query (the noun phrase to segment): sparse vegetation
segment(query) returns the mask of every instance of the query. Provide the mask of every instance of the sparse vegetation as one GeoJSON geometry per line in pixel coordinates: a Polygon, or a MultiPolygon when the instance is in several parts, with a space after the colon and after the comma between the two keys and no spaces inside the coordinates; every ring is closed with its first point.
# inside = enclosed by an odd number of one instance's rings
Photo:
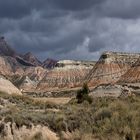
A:
{"type": "MultiPolygon", "coordinates": [[[[8,101],[14,105],[7,105],[5,108],[6,112],[2,112],[2,108],[0,111],[0,118],[5,117],[5,122],[15,122],[18,128],[24,125],[31,127],[32,122],[35,125],[41,124],[47,126],[52,130],[58,134],[61,140],[65,140],[67,136],[67,140],[107,140],[139,140],[140,138],[140,97],[135,96],[124,98],[117,99],[109,97],[101,98],[94,98],[91,104],[86,100],[79,104],[76,103],[78,99],[74,99],[67,104],[62,106],[48,103],[48,102],[37,102],[32,98],[22,96],[12,95],[0,94],[1,98],[8,101]],[[52,109],[59,109],[58,113],[52,109]],[[51,108],[52,110],[47,110],[51,108]]],[[[41,136],[38,133],[35,139],[41,136]]],[[[86,89],[85,92],[86,94],[86,89]]]]}

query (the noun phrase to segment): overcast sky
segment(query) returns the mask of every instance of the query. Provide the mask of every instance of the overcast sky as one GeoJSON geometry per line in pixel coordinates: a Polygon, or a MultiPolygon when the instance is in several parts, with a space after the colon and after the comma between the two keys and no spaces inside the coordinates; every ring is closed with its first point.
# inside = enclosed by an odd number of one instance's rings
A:
{"type": "Polygon", "coordinates": [[[94,60],[98,58],[100,54],[104,51],[117,51],[136,52],[140,52],[140,0],[0,0],[0,34],[5,36],[6,39],[12,47],[16,49],[18,52],[23,53],[31,51],[41,59],[44,60],[45,58],[64,59],[73,59],[90,60],[94,60]]]}

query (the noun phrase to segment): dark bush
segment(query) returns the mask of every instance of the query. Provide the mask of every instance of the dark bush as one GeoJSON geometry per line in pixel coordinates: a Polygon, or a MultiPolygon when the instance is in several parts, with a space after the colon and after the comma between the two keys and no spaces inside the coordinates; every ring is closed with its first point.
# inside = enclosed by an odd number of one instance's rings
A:
{"type": "Polygon", "coordinates": [[[85,83],[82,88],[83,89],[81,89],[77,91],[77,95],[76,98],[78,103],[82,103],[83,101],[87,101],[91,104],[92,103],[92,99],[89,95],[89,89],[87,84],[85,83]]]}

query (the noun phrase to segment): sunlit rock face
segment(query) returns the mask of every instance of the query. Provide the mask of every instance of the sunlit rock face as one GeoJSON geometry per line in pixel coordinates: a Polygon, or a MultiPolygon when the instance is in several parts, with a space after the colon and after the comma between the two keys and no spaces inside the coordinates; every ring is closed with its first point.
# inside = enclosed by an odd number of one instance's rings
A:
{"type": "Polygon", "coordinates": [[[125,74],[138,59],[140,56],[140,54],[121,53],[114,52],[106,52],[102,54],[99,60],[90,72],[86,75],[85,80],[86,81],[88,82],[89,86],[94,87],[99,86],[97,85],[105,84],[114,83],[118,81],[121,77],[121,76],[125,74]]]}
{"type": "Polygon", "coordinates": [[[72,88],[80,86],[84,83],[84,78],[86,74],[90,71],[95,63],[95,62],[76,61],[69,60],[62,60],[64,61],[59,61],[56,65],[56,66],[53,70],[49,71],[42,81],[39,83],[37,89],[40,90],[45,90],[57,88],[72,88]]]}
{"type": "Polygon", "coordinates": [[[0,76],[0,92],[3,92],[9,94],[16,94],[21,95],[22,94],[17,87],[14,86],[10,81],[6,79],[2,76],[0,76]]]}

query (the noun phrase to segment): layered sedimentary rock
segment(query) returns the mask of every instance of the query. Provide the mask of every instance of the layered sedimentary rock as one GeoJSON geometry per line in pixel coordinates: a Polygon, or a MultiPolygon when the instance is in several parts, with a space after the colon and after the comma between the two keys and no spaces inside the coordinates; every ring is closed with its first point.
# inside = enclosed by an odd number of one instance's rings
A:
{"type": "Polygon", "coordinates": [[[4,75],[8,75],[13,74],[13,71],[11,66],[7,59],[4,57],[0,57],[0,74],[4,75]]]}
{"type": "Polygon", "coordinates": [[[7,80],[2,76],[0,76],[0,92],[3,92],[9,94],[16,94],[21,95],[22,93],[18,90],[20,89],[18,89],[8,80],[7,80]]]}
{"type": "Polygon", "coordinates": [[[90,86],[94,87],[103,84],[114,83],[118,81],[122,75],[124,75],[133,64],[137,61],[140,56],[140,54],[136,54],[122,53],[110,52],[106,52],[104,53],[103,53],[99,60],[90,72],[86,75],[85,80],[89,85],[90,86]]]}
{"type": "Polygon", "coordinates": [[[23,76],[21,81],[20,84],[19,88],[23,90],[24,91],[28,91],[35,90],[37,86],[37,85],[46,75],[48,71],[47,70],[42,68],[43,67],[29,67],[28,69],[27,67],[24,73],[24,76],[23,76]]]}
{"type": "Polygon", "coordinates": [[[45,90],[57,88],[73,88],[79,86],[81,86],[83,84],[85,75],[90,71],[94,64],[94,62],[84,62],[80,61],[64,60],[65,61],[60,61],[57,63],[57,67],[56,67],[52,70],[48,72],[46,76],[38,85],[37,89],[40,90],[45,90]]]}
{"type": "Polygon", "coordinates": [[[132,66],[121,78],[118,82],[119,83],[140,83],[140,58],[139,58],[136,63],[132,65],[132,66]]]}
{"type": "Polygon", "coordinates": [[[35,89],[38,83],[37,81],[32,80],[27,76],[23,76],[18,82],[18,88],[23,92],[31,91],[35,89]]]}
{"type": "Polygon", "coordinates": [[[46,75],[48,71],[48,70],[41,67],[27,67],[24,72],[24,75],[27,76],[32,80],[37,81],[41,81],[46,75]]]}
{"type": "Polygon", "coordinates": [[[7,76],[10,76],[14,74],[23,74],[24,72],[23,68],[21,66],[16,60],[15,58],[8,56],[0,56],[0,74],[7,76]]]}
{"type": "Polygon", "coordinates": [[[14,75],[10,78],[11,80],[14,84],[15,85],[20,89],[23,91],[31,91],[35,89],[36,89],[37,84],[44,78],[48,71],[47,70],[42,68],[43,67],[27,67],[24,69],[24,73],[22,75],[16,74],[18,75],[14,75]]]}

